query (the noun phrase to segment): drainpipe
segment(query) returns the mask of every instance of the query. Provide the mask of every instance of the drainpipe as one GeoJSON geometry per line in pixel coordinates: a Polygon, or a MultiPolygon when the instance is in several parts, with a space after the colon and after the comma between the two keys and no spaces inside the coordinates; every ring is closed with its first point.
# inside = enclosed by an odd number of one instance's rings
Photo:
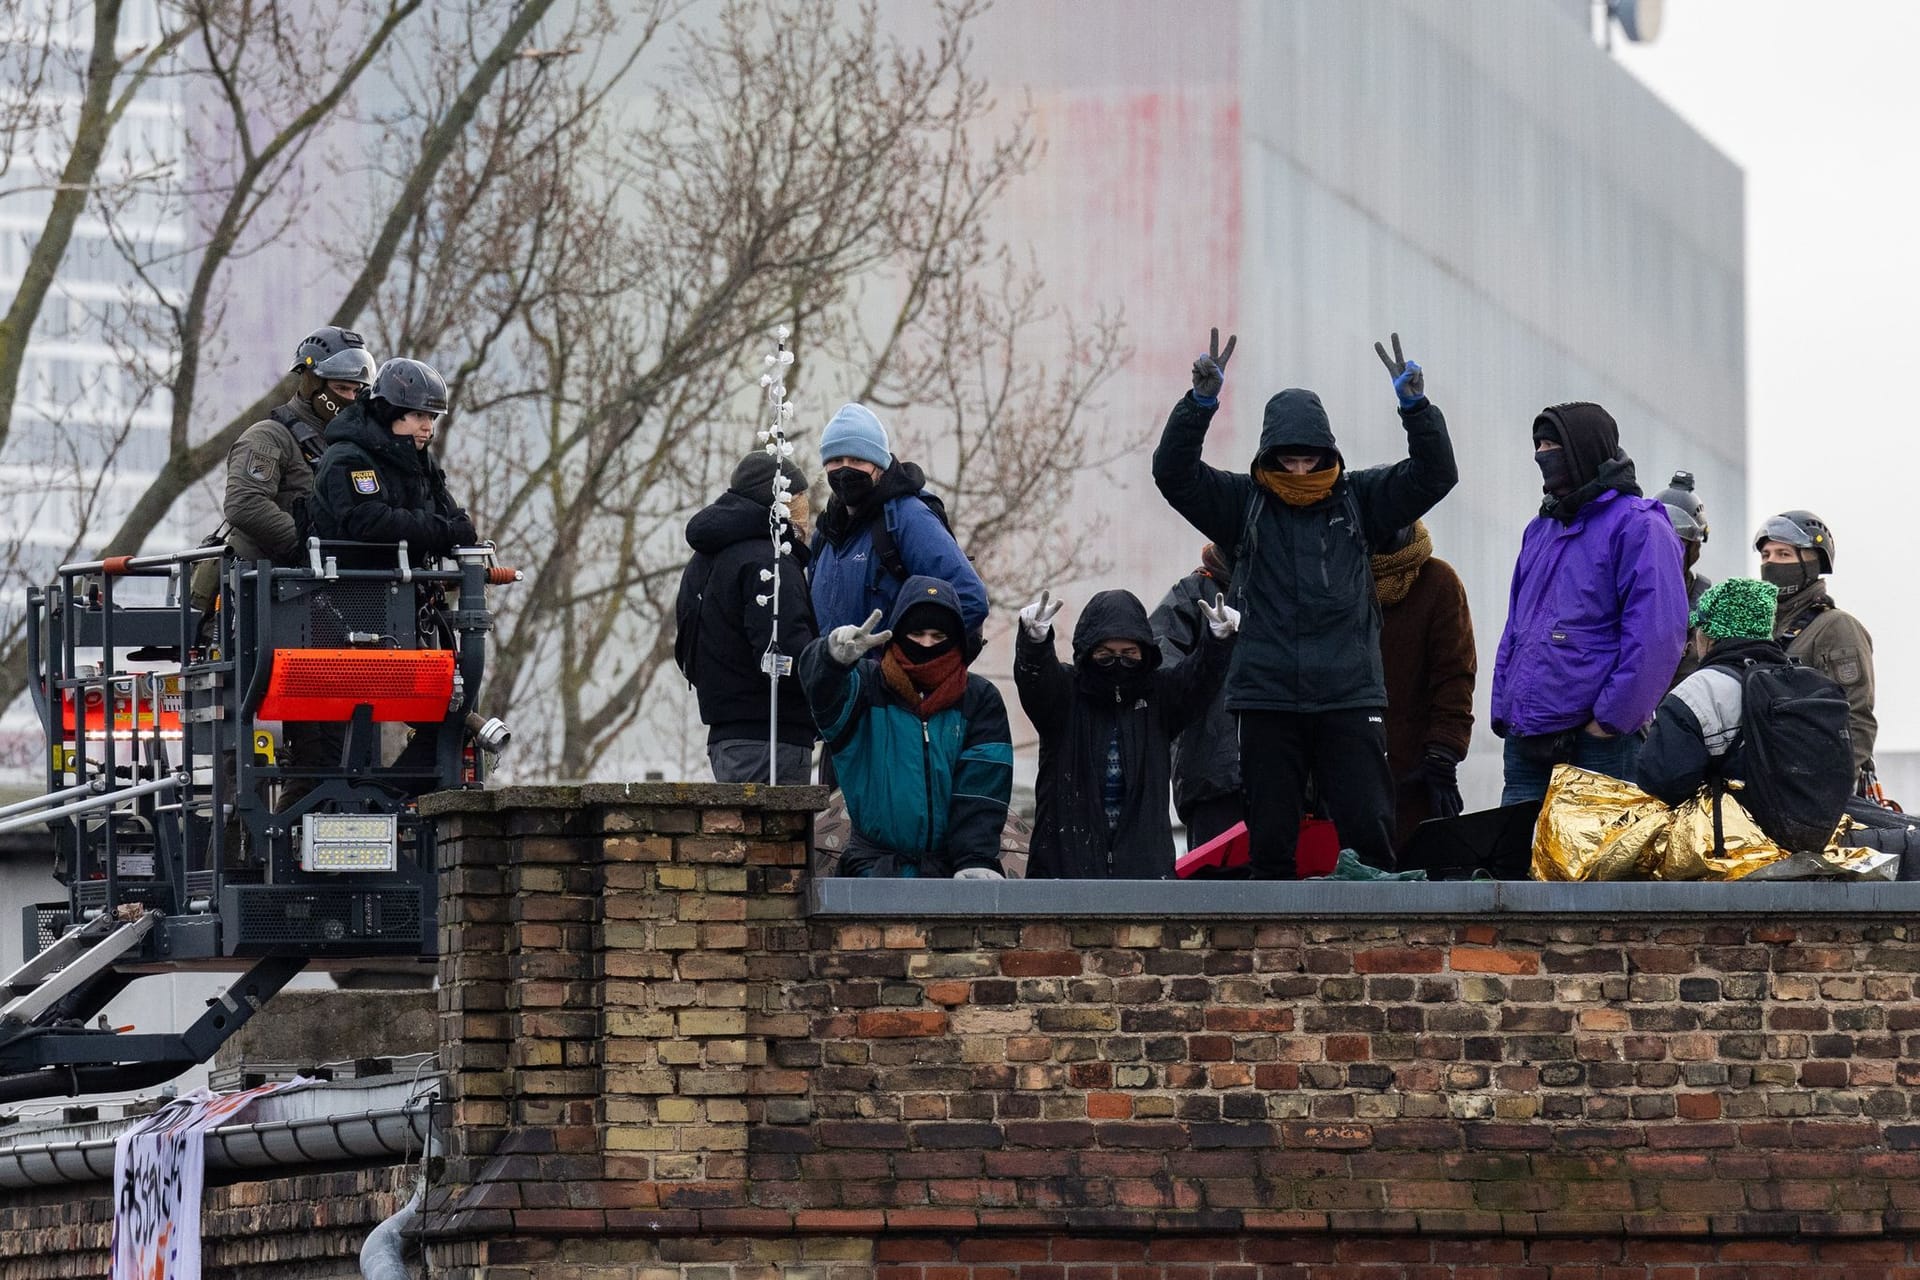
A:
{"type": "Polygon", "coordinates": [[[415,1280],[414,1273],[404,1256],[408,1242],[404,1235],[412,1226],[424,1201],[426,1185],[423,1173],[412,1197],[400,1210],[376,1226],[364,1242],[359,1255],[360,1273],[364,1280],[415,1280]]]}

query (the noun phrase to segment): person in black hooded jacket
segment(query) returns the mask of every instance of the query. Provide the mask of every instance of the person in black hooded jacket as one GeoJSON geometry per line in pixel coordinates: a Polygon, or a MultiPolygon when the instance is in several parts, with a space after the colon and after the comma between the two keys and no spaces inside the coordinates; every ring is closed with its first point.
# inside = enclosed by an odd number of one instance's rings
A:
{"type": "MultiPolygon", "coordinates": [[[[1226,710],[1223,688],[1216,690],[1203,715],[1192,719],[1174,740],[1172,754],[1173,807],[1186,828],[1188,851],[1198,848],[1245,821],[1245,802],[1240,773],[1238,730],[1234,716],[1226,710]]],[[[1187,661],[1201,648],[1209,632],[1204,611],[1206,603],[1231,590],[1232,570],[1213,543],[1202,547],[1199,566],[1171,587],[1149,617],[1165,665],[1187,661]]]]}
{"type": "Polygon", "coordinates": [[[1194,656],[1165,669],[1143,604],[1127,590],[1100,591],[1088,602],[1074,630],[1072,666],[1056,661],[1051,620],[1061,605],[1047,594],[1021,612],[1013,675],[1022,705],[1040,735],[1036,813],[1027,878],[1166,879],[1174,875],[1174,850],[1168,807],[1171,746],[1178,733],[1208,709],[1224,675],[1237,613],[1220,598],[1202,606],[1206,634],[1194,656]]]}
{"type": "MultiPolygon", "coordinates": [[[[775,568],[770,526],[775,461],[763,450],[748,454],[733,471],[729,489],[688,521],[685,537],[695,553],[683,574],[677,605],[676,659],[696,690],[702,722],[709,726],[708,756],[717,782],[764,782],[768,781],[769,677],[760,666],[773,641],[773,610],[757,600],[772,589],[761,573],[775,568]]],[[[779,558],[779,651],[795,660],[817,636],[805,570],[810,554],[805,540],[806,478],[790,461],[779,464],[794,494],[786,538],[792,550],[779,558]]],[[[800,786],[809,781],[814,724],[797,674],[781,677],[778,707],[778,782],[800,786]]]]}
{"type": "Polygon", "coordinates": [[[1303,388],[1280,391],[1266,405],[1258,450],[1248,472],[1232,473],[1207,466],[1201,455],[1235,339],[1222,352],[1215,329],[1210,351],[1193,363],[1193,388],[1171,412],[1152,460],[1155,483],[1172,506],[1222,551],[1235,568],[1232,601],[1244,618],[1225,684],[1227,708],[1237,714],[1253,871],[1256,878],[1291,879],[1307,780],[1311,774],[1343,845],[1377,868],[1393,867],[1394,786],[1387,759],[1384,720],[1387,697],[1379,643],[1381,616],[1375,597],[1370,558],[1439,502],[1458,481],[1457,468],[1442,413],[1425,397],[1421,367],[1402,358],[1396,333],[1393,358],[1375,344],[1391,375],[1408,441],[1408,458],[1394,464],[1347,473],[1319,396],[1303,388]]]}

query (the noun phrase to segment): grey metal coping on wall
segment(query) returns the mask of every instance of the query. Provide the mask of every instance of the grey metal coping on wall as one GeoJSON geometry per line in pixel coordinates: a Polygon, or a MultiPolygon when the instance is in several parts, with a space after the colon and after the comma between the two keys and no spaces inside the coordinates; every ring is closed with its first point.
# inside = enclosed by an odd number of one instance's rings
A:
{"type": "Polygon", "coordinates": [[[808,885],[808,912],[815,917],[977,918],[986,917],[1209,919],[1229,918],[1571,916],[1920,916],[1920,882],[1547,883],[1522,881],[1343,883],[1339,882],[986,880],[821,878],[808,885]]]}
{"type": "MultiPolygon", "coordinates": [[[[438,1075],[432,1072],[418,1080],[399,1075],[345,1086],[325,1085],[264,1097],[251,1108],[252,1121],[218,1127],[205,1133],[207,1167],[211,1170],[280,1168],[356,1162],[392,1163],[422,1155],[430,1128],[431,1089],[438,1075]]],[[[0,1188],[14,1189],[108,1180],[113,1176],[116,1136],[138,1117],[20,1133],[21,1140],[0,1147],[0,1188]]]]}

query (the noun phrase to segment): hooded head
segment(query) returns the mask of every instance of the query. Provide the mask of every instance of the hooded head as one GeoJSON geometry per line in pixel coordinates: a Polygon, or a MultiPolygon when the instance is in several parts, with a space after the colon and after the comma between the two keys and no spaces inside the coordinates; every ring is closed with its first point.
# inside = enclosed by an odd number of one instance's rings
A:
{"type": "Polygon", "coordinates": [[[1294,388],[1277,393],[1267,401],[1254,471],[1277,468],[1277,456],[1290,453],[1317,453],[1322,456],[1318,469],[1324,470],[1342,462],[1326,412],[1317,394],[1309,390],[1294,388]]]}
{"type": "Polygon", "coordinates": [[[1159,667],[1161,655],[1144,606],[1131,592],[1111,589],[1095,594],[1082,610],[1073,634],[1073,651],[1076,668],[1096,687],[1116,690],[1134,686],[1159,667]],[[1095,656],[1095,650],[1125,647],[1129,644],[1139,650],[1139,661],[1131,664],[1123,660],[1109,661],[1095,656]]]}
{"type": "Polygon", "coordinates": [[[1534,421],[1531,437],[1536,447],[1543,442],[1551,442],[1563,449],[1566,466],[1565,491],[1570,492],[1592,482],[1606,463],[1620,456],[1618,427],[1611,415],[1602,406],[1586,402],[1573,402],[1544,408],[1534,421]]]}
{"type": "Polygon", "coordinates": [[[948,582],[925,575],[915,575],[902,584],[888,621],[888,628],[893,632],[892,647],[899,649],[909,662],[923,662],[962,647],[965,639],[965,628],[957,594],[948,582]],[[939,630],[945,638],[938,644],[928,647],[910,639],[911,634],[928,629],[939,630]]]}
{"type": "Polygon", "coordinates": [[[1744,578],[1733,578],[1722,581],[1706,591],[1693,609],[1690,624],[1712,641],[1727,639],[1770,639],[1773,635],[1778,592],[1772,583],[1744,578]]]}

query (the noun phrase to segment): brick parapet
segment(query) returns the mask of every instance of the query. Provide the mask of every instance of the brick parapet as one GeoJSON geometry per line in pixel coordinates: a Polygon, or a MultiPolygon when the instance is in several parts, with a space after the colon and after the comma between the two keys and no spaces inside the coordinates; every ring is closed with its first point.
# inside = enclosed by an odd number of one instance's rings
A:
{"type": "MultiPolygon", "coordinates": [[[[506,868],[499,880],[452,881],[444,919],[481,939],[499,916],[512,986],[548,984],[586,1008],[501,997],[502,1024],[460,994],[491,970],[445,958],[444,1025],[481,1032],[471,1080],[505,1083],[470,1151],[434,1208],[436,1243],[476,1275],[513,1275],[497,1246],[559,1252],[573,1242],[901,1237],[1436,1237],[1520,1241],[1523,1267],[1536,1240],[1620,1242],[1672,1240],[1834,1241],[1871,1237],[1903,1250],[1920,1229],[1919,946],[1903,919],[1885,915],[1507,915],[1486,921],[1385,915],[1269,920],[805,917],[806,802],[760,808],[740,789],[621,791],[546,804],[565,831],[533,832],[505,792],[489,809],[451,815],[455,869],[506,868]],[[538,929],[554,911],[589,938],[538,929]],[[570,1046],[585,1013],[598,1031],[590,1048],[570,1046]],[[597,1056],[597,1091],[558,1071],[583,1070],[597,1056]],[[503,1025],[509,1037],[503,1060],[486,1037],[503,1025]]],[[[604,1261],[642,1275],[662,1257],[604,1261]]]]}

